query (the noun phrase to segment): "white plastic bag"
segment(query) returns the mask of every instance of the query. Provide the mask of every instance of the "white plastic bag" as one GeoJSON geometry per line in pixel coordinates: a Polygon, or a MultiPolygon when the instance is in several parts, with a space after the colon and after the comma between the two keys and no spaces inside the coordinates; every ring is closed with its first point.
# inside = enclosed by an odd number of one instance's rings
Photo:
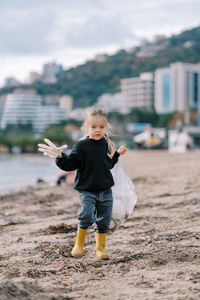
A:
{"type": "Polygon", "coordinates": [[[110,223],[110,229],[111,231],[115,231],[122,222],[132,214],[133,210],[134,207],[137,200],[137,196],[135,190],[134,185],[131,180],[123,170],[121,158],[120,157],[117,163],[111,171],[112,173],[115,184],[112,188],[113,200],[113,204],[112,219],[110,223]]]}

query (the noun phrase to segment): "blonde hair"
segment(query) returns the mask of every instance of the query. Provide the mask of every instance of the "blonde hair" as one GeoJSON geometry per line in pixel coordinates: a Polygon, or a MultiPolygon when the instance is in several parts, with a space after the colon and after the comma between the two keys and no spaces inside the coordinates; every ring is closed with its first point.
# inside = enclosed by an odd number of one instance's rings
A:
{"type": "MultiPolygon", "coordinates": [[[[90,121],[91,117],[100,117],[104,118],[108,126],[108,117],[106,112],[102,109],[95,107],[91,107],[86,110],[85,120],[82,128],[84,129],[85,125],[87,125],[90,121]]],[[[107,134],[106,133],[104,137],[107,142],[108,146],[108,150],[111,157],[114,155],[115,149],[112,143],[107,134]]],[[[83,139],[88,135],[83,135],[85,136],[81,139],[83,139]]]]}

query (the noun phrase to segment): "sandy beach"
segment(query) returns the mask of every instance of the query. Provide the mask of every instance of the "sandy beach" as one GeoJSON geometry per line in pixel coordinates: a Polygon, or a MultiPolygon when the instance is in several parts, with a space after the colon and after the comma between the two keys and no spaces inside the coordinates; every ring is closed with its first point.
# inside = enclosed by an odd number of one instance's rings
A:
{"type": "Polygon", "coordinates": [[[90,228],[86,241],[84,256],[78,260],[70,256],[70,252],[75,241],[77,222],[77,218],[80,208],[78,195],[71,186],[52,187],[45,183],[0,196],[0,231],[1,235],[0,258],[0,300],[21,299],[25,300],[68,299],[110,299],[127,300],[131,299],[146,300],[166,299],[171,300],[195,300],[200,299],[200,165],[200,151],[193,151],[181,154],[170,154],[166,151],[129,151],[123,159],[124,168],[134,183],[138,197],[138,201],[132,215],[120,227],[117,231],[107,236],[107,250],[111,259],[107,261],[98,261],[95,256],[94,228],[90,228]]]}

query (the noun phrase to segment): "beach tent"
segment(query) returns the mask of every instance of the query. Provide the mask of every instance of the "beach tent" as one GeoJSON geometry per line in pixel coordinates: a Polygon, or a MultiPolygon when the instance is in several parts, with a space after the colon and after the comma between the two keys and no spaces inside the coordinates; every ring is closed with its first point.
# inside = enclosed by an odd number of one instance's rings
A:
{"type": "Polygon", "coordinates": [[[174,153],[182,153],[187,151],[187,149],[191,149],[193,145],[193,141],[192,139],[187,132],[180,132],[177,130],[171,130],[168,132],[169,140],[168,145],[169,152],[174,153]]]}

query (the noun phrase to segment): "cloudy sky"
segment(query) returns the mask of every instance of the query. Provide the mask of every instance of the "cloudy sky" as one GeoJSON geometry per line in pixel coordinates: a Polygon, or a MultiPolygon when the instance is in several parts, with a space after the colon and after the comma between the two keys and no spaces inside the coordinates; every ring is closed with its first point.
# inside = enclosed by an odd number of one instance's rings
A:
{"type": "Polygon", "coordinates": [[[26,79],[30,71],[34,71],[41,72],[43,64],[50,61],[55,61],[62,64],[66,68],[82,63],[89,59],[93,59],[98,54],[106,53],[111,54],[122,48],[128,49],[139,44],[141,40],[145,38],[151,40],[157,34],[162,34],[169,35],[178,33],[185,29],[189,29],[200,25],[199,10],[200,12],[200,0],[153,0],[0,0],[0,86],[3,84],[5,77],[13,76],[22,81],[26,79]]]}

